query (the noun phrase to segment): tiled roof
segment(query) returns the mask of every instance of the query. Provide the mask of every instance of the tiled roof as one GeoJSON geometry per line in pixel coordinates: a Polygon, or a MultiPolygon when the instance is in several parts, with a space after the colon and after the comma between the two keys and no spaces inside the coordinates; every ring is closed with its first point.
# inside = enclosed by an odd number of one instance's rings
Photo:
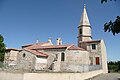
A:
{"type": "Polygon", "coordinates": [[[25,48],[34,49],[35,48],[39,48],[39,47],[49,43],[50,42],[41,42],[39,43],[31,44],[30,46],[22,47],[25,48]]]}
{"type": "Polygon", "coordinates": [[[27,46],[24,48],[23,46],[23,49],[32,53],[38,56],[42,56],[47,57],[48,55],[38,51],[36,50],[40,50],[53,49],[63,49],[74,50],[78,50],[85,51],[85,50],[76,46],[72,44],[56,45],[44,45],[49,43],[47,42],[42,42],[44,43],[40,43],[29,45],[31,46],[27,46]]]}
{"type": "Polygon", "coordinates": [[[11,50],[16,51],[20,51],[20,49],[11,48],[7,48],[9,49],[6,49],[6,51],[10,51],[11,50]]]}
{"type": "Polygon", "coordinates": [[[67,49],[70,50],[78,50],[85,51],[85,49],[78,47],[74,45],[73,45],[67,49]]]}
{"type": "Polygon", "coordinates": [[[36,50],[32,50],[25,48],[23,49],[34,54],[38,56],[47,57],[48,57],[48,55],[41,52],[39,52],[36,50]]]}
{"type": "Polygon", "coordinates": [[[65,44],[63,45],[56,45],[44,46],[36,46],[32,47],[33,50],[37,50],[48,49],[62,49],[75,50],[80,50],[84,51],[84,49],[78,47],[72,44],[65,44]]]}
{"type": "Polygon", "coordinates": [[[71,46],[71,44],[68,44],[64,45],[54,45],[46,46],[42,46],[31,48],[34,49],[66,49],[66,48],[71,46]]]}

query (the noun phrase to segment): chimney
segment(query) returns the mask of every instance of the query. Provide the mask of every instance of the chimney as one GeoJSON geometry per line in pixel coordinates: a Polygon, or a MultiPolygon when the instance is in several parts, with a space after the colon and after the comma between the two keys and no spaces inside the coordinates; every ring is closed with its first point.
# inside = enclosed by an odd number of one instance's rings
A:
{"type": "Polygon", "coordinates": [[[56,43],[56,45],[62,45],[62,39],[61,38],[57,38],[56,43]]]}
{"type": "Polygon", "coordinates": [[[53,45],[51,39],[51,37],[50,38],[49,36],[48,41],[51,45],[53,45]]]}
{"type": "Polygon", "coordinates": [[[40,42],[39,41],[37,38],[36,43],[36,44],[40,42]]]}

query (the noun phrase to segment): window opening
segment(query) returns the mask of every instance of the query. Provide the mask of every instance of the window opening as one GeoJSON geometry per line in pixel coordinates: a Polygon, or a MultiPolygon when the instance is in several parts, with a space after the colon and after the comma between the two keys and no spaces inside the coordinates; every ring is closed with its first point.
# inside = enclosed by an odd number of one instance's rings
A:
{"type": "Polygon", "coordinates": [[[92,44],[92,49],[96,49],[96,44],[92,44]]]}
{"type": "Polygon", "coordinates": [[[23,52],[23,59],[26,55],[25,52],[24,54],[23,52]]]}
{"type": "Polygon", "coordinates": [[[65,61],[65,53],[61,53],[61,61],[65,61]]]}

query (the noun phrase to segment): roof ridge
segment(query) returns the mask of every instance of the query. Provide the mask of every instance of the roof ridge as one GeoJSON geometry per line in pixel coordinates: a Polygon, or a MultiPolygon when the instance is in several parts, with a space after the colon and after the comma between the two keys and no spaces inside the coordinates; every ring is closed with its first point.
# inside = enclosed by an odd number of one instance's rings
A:
{"type": "Polygon", "coordinates": [[[71,47],[75,45],[71,44],[71,46],[67,47],[67,49],[65,50],[67,50],[71,47]]]}

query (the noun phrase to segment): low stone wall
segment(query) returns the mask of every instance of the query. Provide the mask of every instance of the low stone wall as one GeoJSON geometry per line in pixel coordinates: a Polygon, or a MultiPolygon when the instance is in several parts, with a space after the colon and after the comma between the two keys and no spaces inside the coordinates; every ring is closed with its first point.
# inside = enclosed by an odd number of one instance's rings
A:
{"type": "Polygon", "coordinates": [[[87,72],[83,73],[25,73],[24,76],[23,80],[82,80],[86,79],[91,78],[102,73],[104,71],[100,70],[96,70],[96,71],[87,72]]]}
{"type": "Polygon", "coordinates": [[[82,64],[72,63],[68,63],[65,62],[61,63],[61,71],[66,72],[80,72],[81,73],[90,71],[89,70],[89,65],[85,64],[81,65],[82,64]]]}
{"type": "Polygon", "coordinates": [[[39,73],[13,73],[0,71],[0,80],[84,80],[90,78],[91,78],[104,72],[102,71],[104,70],[95,70],[97,71],[93,71],[82,73],[46,73],[48,72],[44,73],[43,72],[39,73]]]}
{"type": "Polygon", "coordinates": [[[102,65],[89,65],[89,71],[99,70],[102,69],[102,65]]]}
{"type": "Polygon", "coordinates": [[[12,73],[1,71],[0,72],[0,80],[23,80],[23,73],[12,73]]]}

